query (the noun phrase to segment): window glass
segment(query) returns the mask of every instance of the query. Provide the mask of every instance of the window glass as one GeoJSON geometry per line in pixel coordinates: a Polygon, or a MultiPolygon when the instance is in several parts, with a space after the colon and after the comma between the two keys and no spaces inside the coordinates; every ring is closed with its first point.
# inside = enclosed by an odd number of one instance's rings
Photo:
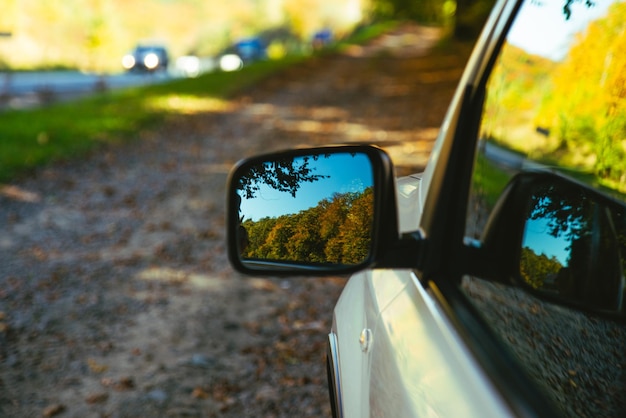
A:
{"type": "Polygon", "coordinates": [[[512,27],[488,81],[466,227],[466,236],[488,247],[491,224],[510,230],[510,237],[499,233],[498,254],[511,263],[499,270],[502,277],[464,277],[462,290],[477,307],[503,343],[519,360],[520,365],[565,416],[626,416],[626,246],[626,2],[611,0],[542,0],[525,2],[512,27]],[[524,196],[505,204],[497,203],[512,180],[515,196],[524,196]],[[516,175],[529,172],[547,172],[550,176],[526,177],[521,181],[516,175]]]}

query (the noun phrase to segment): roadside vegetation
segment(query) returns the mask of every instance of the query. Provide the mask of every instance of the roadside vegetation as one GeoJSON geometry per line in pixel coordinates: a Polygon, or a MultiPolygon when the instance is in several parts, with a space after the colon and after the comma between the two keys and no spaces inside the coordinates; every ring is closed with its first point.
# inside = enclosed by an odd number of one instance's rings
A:
{"type": "Polygon", "coordinates": [[[626,113],[625,86],[626,55],[619,52],[626,50],[626,33],[623,29],[626,9],[622,4],[615,4],[606,16],[597,20],[583,33],[579,34],[576,42],[567,56],[552,59],[530,54],[511,45],[506,48],[500,59],[502,64],[494,75],[490,87],[493,93],[488,100],[486,109],[493,126],[485,126],[485,136],[504,147],[516,150],[547,165],[555,164],[570,168],[579,177],[584,176],[596,179],[598,183],[622,193],[626,191],[626,149],[624,140],[626,131],[626,113]],[[605,56],[612,58],[608,60],[593,58],[605,56]]]}
{"type": "Polygon", "coordinates": [[[267,76],[297,62],[303,58],[287,58],[277,61],[269,61],[248,67],[239,72],[221,72],[209,74],[193,79],[178,80],[167,83],[99,94],[93,97],[68,103],[61,103],[25,111],[14,110],[0,114],[0,181],[5,181],[28,170],[55,160],[75,158],[99,144],[130,140],[139,136],[142,130],[157,128],[168,114],[217,110],[228,97],[267,76]]]}
{"type": "Polygon", "coordinates": [[[410,0],[234,0],[227,2],[214,2],[183,0],[111,0],[105,1],[61,0],[3,0],[0,16],[0,70],[69,68],[99,72],[119,71],[121,57],[140,43],[157,43],[167,47],[173,59],[189,54],[204,58],[216,56],[241,38],[260,37],[270,50],[290,53],[311,49],[312,38],[321,31],[329,30],[334,39],[342,39],[360,25],[384,20],[407,19],[423,24],[456,26],[451,31],[465,36],[478,30],[468,31],[466,27],[480,28],[494,0],[423,0],[419,2],[410,0]]]}
{"type": "MultiPolygon", "coordinates": [[[[338,43],[325,50],[313,53],[331,53],[349,43],[361,44],[392,28],[398,19],[448,27],[450,35],[458,39],[468,37],[458,35],[455,13],[466,9],[466,2],[429,0],[409,7],[407,0],[363,0],[355,10],[353,2],[336,1],[327,7],[322,2],[286,0],[278,10],[272,4],[260,2],[254,8],[244,1],[236,1],[228,6],[220,5],[218,12],[208,3],[175,0],[164,2],[114,1],[86,6],[76,1],[51,0],[44,5],[32,0],[21,2],[10,0],[0,21],[0,33],[8,34],[0,44],[0,69],[78,68],[93,71],[118,70],[120,56],[142,39],[159,39],[170,45],[173,57],[188,54],[204,57],[212,56],[237,39],[246,36],[260,36],[268,42],[268,51],[279,51],[275,59],[252,65],[237,73],[211,73],[192,79],[175,81],[161,85],[102,93],[92,98],[25,111],[8,111],[0,113],[0,184],[52,161],[78,158],[98,145],[139,138],[145,129],[156,129],[169,114],[218,111],[228,105],[229,98],[266,77],[307,59],[311,51],[311,35],[325,27],[330,28],[338,43]],[[46,22],[57,22],[52,30],[46,22]],[[157,24],[145,20],[148,14],[157,24]]],[[[477,13],[475,26],[482,26],[483,14],[477,13]]],[[[492,0],[479,0],[484,9],[488,10],[492,0]]]]}
{"type": "MultiPolygon", "coordinates": [[[[13,110],[0,113],[0,182],[6,182],[33,169],[54,161],[78,158],[99,145],[132,140],[141,137],[142,131],[157,129],[169,115],[220,111],[228,108],[230,98],[271,75],[312,58],[312,55],[292,55],[276,60],[269,60],[255,63],[236,72],[215,72],[192,78],[176,80],[162,84],[141,87],[120,91],[105,92],[89,98],[66,103],[59,103],[32,110],[13,110]]],[[[387,22],[360,29],[351,38],[319,53],[333,53],[349,44],[365,42],[391,28],[395,23],[387,22]]]]}

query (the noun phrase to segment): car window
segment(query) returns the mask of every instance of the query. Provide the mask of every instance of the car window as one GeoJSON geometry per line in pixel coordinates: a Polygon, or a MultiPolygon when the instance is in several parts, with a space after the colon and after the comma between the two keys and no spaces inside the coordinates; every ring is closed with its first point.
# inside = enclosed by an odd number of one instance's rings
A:
{"type": "Polygon", "coordinates": [[[546,173],[526,178],[531,197],[511,213],[521,213],[523,217],[500,220],[499,226],[525,219],[525,226],[519,230],[519,244],[512,274],[517,278],[464,277],[461,286],[464,293],[538,388],[567,416],[626,416],[626,272],[626,2],[611,0],[543,0],[526,2],[513,23],[486,85],[486,94],[466,225],[467,240],[484,241],[506,188],[520,172],[546,173]]]}

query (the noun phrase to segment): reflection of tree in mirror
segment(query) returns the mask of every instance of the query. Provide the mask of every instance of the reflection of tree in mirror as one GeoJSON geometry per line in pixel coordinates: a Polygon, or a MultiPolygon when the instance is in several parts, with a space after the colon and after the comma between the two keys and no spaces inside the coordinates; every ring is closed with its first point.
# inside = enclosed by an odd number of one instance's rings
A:
{"type": "Polygon", "coordinates": [[[244,198],[254,198],[256,192],[260,190],[260,185],[264,184],[278,191],[290,193],[293,198],[303,182],[314,182],[329,177],[321,174],[313,174],[315,168],[309,165],[311,160],[315,161],[320,157],[316,155],[311,157],[306,156],[301,158],[287,157],[269,162],[265,162],[252,167],[248,173],[240,178],[239,183],[239,189],[242,190],[244,198]]]}
{"type": "Polygon", "coordinates": [[[561,263],[554,257],[549,257],[544,254],[537,254],[530,248],[526,247],[522,249],[520,264],[520,274],[525,283],[536,289],[544,288],[547,283],[545,282],[551,278],[555,278],[557,274],[563,267],[561,263]]]}
{"type": "Polygon", "coordinates": [[[554,185],[549,185],[541,186],[533,196],[531,203],[530,219],[535,220],[541,219],[547,221],[547,225],[549,229],[549,234],[556,238],[563,237],[571,241],[590,233],[589,213],[590,207],[589,200],[586,192],[581,188],[574,188],[560,189],[554,185]]]}
{"type": "Polygon", "coordinates": [[[249,244],[245,251],[244,258],[262,259],[317,263],[357,264],[364,261],[369,254],[373,216],[373,191],[371,187],[359,193],[334,194],[332,198],[322,200],[317,206],[292,215],[284,215],[277,218],[264,218],[257,221],[248,220],[243,223],[249,237],[249,244]]]}
{"type": "Polygon", "coordinates": [[[626,233],[625,211],[624,207],[616,203],[605,202],[580,186],[558,183],[539,186],[533,197],[528,218],[546,226],[548,234],[556,238],[566,247],[561,247],[567,254],[567,259],[558,260],[553,251],[547,255],[538,253],[544,249],[531,246],[522,249],[520,264],[520,273],[523,280],[532,287],[589,307],[621,311],[626,308],[624,304],[625,277],[626,233]]]}
{"type": "MultiPolygon", "coordinates": [[[[591,234],[590,201],[584,189],[575,187],[560,187],[559,182],[539,185],[534,192],[530,204],[528,219],[534,221],[540,221],[547,229],[547,233],[553,237],[561,239],[564,244],[568,243],[567,247],[562,249],[569,253],[569,258],[566,262],[571,265],[574,254],[572,250],[574,243],[579,242],[591,234]]],[[[538,252],[538,248],[526,247],[522,249],[520,261],[520,273],[522,278],[527,284],[536,289],[555,288],[558,284],[558,275],[565,266],[552,254],[548,255],[538,252]]]]}

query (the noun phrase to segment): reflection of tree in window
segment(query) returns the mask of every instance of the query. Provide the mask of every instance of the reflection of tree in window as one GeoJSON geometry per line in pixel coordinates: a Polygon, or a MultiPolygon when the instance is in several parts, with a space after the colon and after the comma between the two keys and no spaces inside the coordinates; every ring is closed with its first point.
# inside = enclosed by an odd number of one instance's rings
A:
{"type": "MultiPolygon", "coordinates": [[[[523,153],[535,160],[553,165],[572,167],[592,173],[612,188],[626,191],[626,149],[624,145],[626,130],[626,31],[623,24],[626,19],[626,2],[609,0],[613,3],[604,17],[588,22],[586,27],[576,35],[564,58],[549,58],[533,54],[512,44],[505,44],[488,84],[486,103],[481,128],[481,139],[490,140],[523,153]]],[[[584,19],[585,7],[572,10],[574,2],[593,7],[587,0],[567,0],[563,7],[564,20],[572,16],[584,19]]],[[[532,5],[540,8],[542,2],[532,5]]]]}
{"type": "Polygon", "coordinates": [[[555,258],[549,259],[544,255],[537,254],[529,248],[523,249],[520,266],[522,277],[530,286],[592,307],[613,310],[622,308],[624,272],[624,235],[623,210],[610,210],[608,206],[598,203],[581,187],[570,187],[560,188],[554,184],[542,188],[535,194],[528,219],[544,221],[551,236],[562,239],[570,244],[566,249],[569,255],[564,267],[555,258]]]}
{"type": "Polygon", "coordinates": [[[626,31],[623,23],[626,19],[626,3],[617,2],[610,7],[606,16],[590,23],[584,32],[580,33],[566,57],[551,75],[551,87],[544,92],[544,99],[537,118],[539,124],[548,128],[558,142],[557,153],[560,159],[576,161],[593,171],[601,178],[616,184],[616,188],[624,189],[626,185],[626,155],[623,145],[624,135],[626,131],[626,31]]]}

